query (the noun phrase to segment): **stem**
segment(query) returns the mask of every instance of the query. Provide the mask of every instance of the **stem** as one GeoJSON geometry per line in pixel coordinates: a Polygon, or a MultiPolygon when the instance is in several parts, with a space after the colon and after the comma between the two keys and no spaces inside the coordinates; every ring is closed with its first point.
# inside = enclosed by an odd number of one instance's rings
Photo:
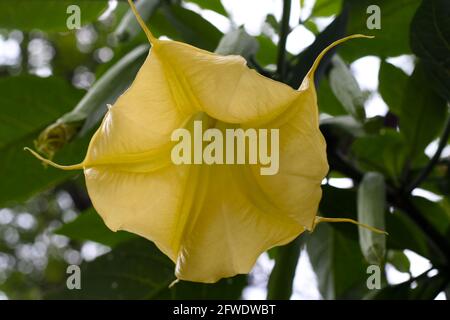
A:
{"type": "Polygon", "coordinates": [[[446,124],[437,149],[435,153],[428,163],[427,165],[414,181],[406,188],[405,193],[409,194],[425,180],[429,175],[432,171],[435,166],[439,161],[442,152],[446,146],[450,133],[450,115],[446,122],[446,124]]]}
{"type": "Polygon", "coordinates": [[[283,0],[283,9],[281,25],[280,34],[280,38],[278,46],[278,55],[277,68],[277,72],[281,80],[283,80],[285,76],[285,71],[286,41],[290,30],[289,25],[290,14],[291,8],[291,0],[283,0]]]}
{"type": "Polygon", "coordinates": [[[267,299],[280,299],[289,300],[292,293],[293,281],[302,246],[304,241],[299,237],[298,237],[287,245],[278,248],[276,254],[275,265],[271,273],[268,286],[268,292],[267,299]]]}

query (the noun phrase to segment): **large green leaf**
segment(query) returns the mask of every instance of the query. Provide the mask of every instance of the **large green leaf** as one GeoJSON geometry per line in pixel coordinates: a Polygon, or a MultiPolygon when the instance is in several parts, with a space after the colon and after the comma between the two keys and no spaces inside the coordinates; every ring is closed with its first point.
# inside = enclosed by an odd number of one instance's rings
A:
{"type": "Polygon", "coordinates": [[[198,14],[185,8],[178,6],[165,4],[153,15],[149,21],[149,28],[157,35],[164,35],[174,40],[180,40],[206,50],[213,51],[217,46],[223,34],[213,25],[198,14]]]}
{"type": "Polygon", "coordinates": [[[425,235],[417,225],[405,214],[402,212],[396,211],[393,213],[387,214],[386,218],[387,232],[390,234],[387,238],[387,246],[389,249],[400,250],[402,251],[406,249],[413,251],[422,256],[431,259],[430,249],[425,235]]]}
{"type": "Polygon", "coordinates": [[[449,230],[450,224],[450,211],[438,202],[434,202],[429,200],[425,198],[416,196],[412,198],[414,205],[420,210],[423,215],[438,231],[444,235],[446,235],[449,230]]]}
{"type": "Polygon", "coordinates": [[[67,27],[66,22],[72,13],[67,13],[67,8],[72,5],[77,5],[80,9],[80,14],[81,26],[94,21],[104,10],[108,5],[107,1],[77,0],[17,0],[13,2],[9,1],[0,1],[0,28],[15,29],[19,29],[25,31],[30,31],[34,29],[40,29],[46,31],[70,31],[67,27]]]}
{"type": "MultiPolygon", "coordinates": [[[[9,145],[1,150],[0,165],[0,175],[2,178],[0,184],[0,206],[14,205],[18,201],[22,201],[39,192],[47,189],[69,178],[82,173],[82,171],[64,171],[50,167],[44,167],[41,162],[23,150],[23,148],[33,146],[33,142],[39,131],[39,130],[34,133],[9,145]]],[[[81,162],[87,149],[91,134],[87,134],[83,139],[78,139],[64,147],[56,156],[54,160],[59,163],[68,164],[72,164],[81,162]]]]}
{"type": "Polygon", "coordinates": [[[404,140],[400,133],[390,129],[386,129],[378,135],[363,136],[357,139],[352,146],[352,152],[356,157],[361,168],[368,170],[372,170],[380,172],[384,174],[395,183],[399,183],[399,179],[407,154],[404,140]]]}
{"type": "Polygon", "coordinates": [[[400,114],[401,106],[405,93],[408,76],[400,69],[385,61],[382,60],[379,73],[379,91],[383,99],[387,104],[390,111],[398,115],[400,114]]]}
{"type": "Polygon", "coordinates": [[[10,77],[0,78],[0,150],[12,143],[35,132],[71,108],[81,96],[82,92],[73,88],[64,79],[55,77],[45,78],[41,78],[30,76],[20,76],[18,77],[10,77]],[[49,94],[49,89],[58,94],[49,94]]]}
{"type": "Polygon", "coordinates": [[[428,0],[422,2],[414,17],[411,26],[411,46],[414,53],[421,58],[434,88],[448,101],[450,101],[450,7],[450,2],[447,0],[428,0]]]}
{"type": "Polygon", "coordinates": [[[113,232],[105,225],[102,219],[95,210],[94,208],[91,208],[82,213],[73,221],[64,225],[55,231],[55,233],[66,236],[75,240],[88,240],[97,242],[108,246],[113,247],[123,242],[131,239],[137,237],[136,235],[123,231],[113,232]]]}
{"type": "Polygon", "coordinates": [[[352,61],[361,57],[369,55],[377,55],[383,57],[395,56],[411,52],[408,37],[410,23],[415,12],[421,1],[419,0],[347,0],[346,1],[350,8],[350,14],[347,32],[349,34],[354,34],[361,33],[375,36],[375,39],[369,40],[354,40],[343,46],[340,52],[345,59],[352,61]],[[381,24],[381,29],[368,30],[367,26],[367,20],[369,16],[366,9],[372,5],[376,5],[380,8],[381,24]]]}
{"type": "Polygon", "coordinates": [[[109,253],[99,257],[93,261],[81,264],[81,290],[69,290],[64,286],[48,293],[46,298],[55,299],[187,299],[236,299],[240,297],[242,290],[246,284],[246,276],[240,276],[222,280],[215,284],[207,284],[193,283],[181,281],[169,289],[169,285],[175,280],[174,271],[174,264],[149,241],[139,238],[119,245],[109,253]]]}
{"type": "Polygon", "coordinates": [[[440,133],[446,118],[447,108],[445,101],[437,94],[427,80],[422,64],[418,64],[408,81],[404,98],[401,105],[400,126],[400,130],[407,140],[408,144],[411,161],[423,154],[424,148],[440,133]]]}
{"type": "MultiPolygon", "coordinates": [[[[319,291],[325,299],[331,299],[354,298],[366,292],[367,266],[361,253],[358,242],[353,239],[346,234],[342,233],[338,229],[326,224],[320,224],[307,239],[307,250],[314,270],[317,276],[319,283],[319,291]]],[[[353,238],[357,236],[356,229],[353,229],[353,238]]]]}
{"type": "MultiPolygon", "coordinates": [[[[75,105],[80,98],[82,93],[71,86],[65,80],[56,77],[42,78],[27,76],[0,78],[0,174],[2,178],[0,185],[0,207],[8,202],[13,203],[17,200],[23,200],[37,191],[45,189],[54,183],[74,174],[53,170],[44,170],[41,163],[22,150],[26,146],[33,146],[33,141],[41,130],[75,105]]],[[[69,147],[63,157],[57,159],[70,162],[81,160],[82,141],[77,144],[69,147]]]]}

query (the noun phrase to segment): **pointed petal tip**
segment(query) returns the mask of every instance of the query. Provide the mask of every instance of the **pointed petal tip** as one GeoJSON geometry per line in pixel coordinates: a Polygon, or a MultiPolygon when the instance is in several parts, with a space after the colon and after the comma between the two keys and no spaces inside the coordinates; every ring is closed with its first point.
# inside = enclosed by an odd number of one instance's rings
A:
{"type": "Polygon", "coordinates": [[[36,158],[46,164],[61,170],[76,170],[83,169],[84,167],[83,163],[81,163],[73,165],[69,165],[65,166],[66,165],[60,165],[50,160],[45,158],[35,151],[28,147],[24,147],[23,151],[27,151],[29,152],[36,158]]]}

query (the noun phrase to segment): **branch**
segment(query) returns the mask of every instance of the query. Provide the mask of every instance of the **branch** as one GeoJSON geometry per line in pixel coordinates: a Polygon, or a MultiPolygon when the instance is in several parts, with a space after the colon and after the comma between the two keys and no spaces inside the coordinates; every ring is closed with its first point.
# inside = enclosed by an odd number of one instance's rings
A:
{"type": "Polygon", "coordinates": [[[285,60],[286,52],[286,41],[290,30],[289,23],[291,7],[291,0],[283,0],[283,11],[281,25],[280,34],[280,38],[278,46],[278,55],[277,68],[277,72],[281,80],[283,80],[285,75],[286,59],[285,60]]]}
{"type": "Polygon", "coordinates": [[[450,115],[446,122],[446,124],[437,149],[435,153],[428,163],[427,165],[414,181],[405,189],[405,194],[409,194],[424,181],[427,180],[426,179],[432,171],[435,166],[439,161],[442,152],[446,146],[449,138],[450,132],[450,115]]]}

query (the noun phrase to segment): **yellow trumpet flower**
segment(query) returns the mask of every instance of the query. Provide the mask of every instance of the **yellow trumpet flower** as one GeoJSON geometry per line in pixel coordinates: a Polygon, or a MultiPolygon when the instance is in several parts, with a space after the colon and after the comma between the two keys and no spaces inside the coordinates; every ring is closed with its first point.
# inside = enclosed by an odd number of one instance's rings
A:
{"type": "Polygon", "coordinates": [[[153,241],[176,265],[175,275],[178,279],[208,283],[212,283],[222,278],[250,271],[259,255],[270,248],[288,243],[306,230],[312,230],[320,218],[316,217],[321,194],[321,183],[328,171],[325,141],[319,129],[317,99],[314,84],[314,72],[324,54],[332,47],[348,39],[365,36],[354,35],[335,42],[320,54],[298,90],[263,76],[247,67],[245,59],[239,56],[221,56],[180,42],[155,38],[138,15],[133,3],[128,1],[152,45],[152,49],[130,88],[110,107],[97,131],[92,138],[83,163],[70,166],[60,166],[30,150],[36,157],[53,166],[64,170],[83,169],[89,194],[95,208],[110,229],[129,231],[153,241]],[[194,120],[200,120],[210,128],[236,128],[277,129],[279,133],[279,172],[273,175],[260,175],[261,164],[174,164],[171,160],[171,150],[174,145],[170,135],[178,128],[192,129],[194,120]]]}

